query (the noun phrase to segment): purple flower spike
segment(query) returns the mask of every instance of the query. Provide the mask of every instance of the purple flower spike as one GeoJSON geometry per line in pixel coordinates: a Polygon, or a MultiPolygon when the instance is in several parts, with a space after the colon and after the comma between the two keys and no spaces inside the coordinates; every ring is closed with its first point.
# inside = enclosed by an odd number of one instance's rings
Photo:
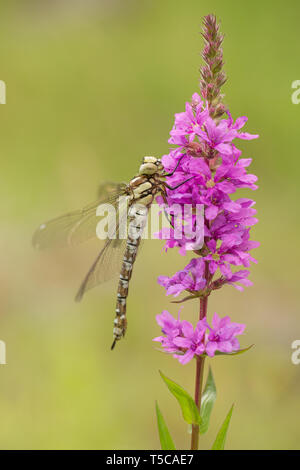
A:
{"type": "MultiPolygon", "coordinates": [[[[237,337],[244,332],[246,325],[232,322],[228,316],[220,317],[215,313],[211,321],[207,319],[208,299],[213,291],[229,285],[240,291],[253,284],[249,279],[251,264],[257,262],[251,251],[260,245],[250,238],[251,228],[257,223],[255,201],[240,192],[257,190],[257,176],[248,171],[253,159],[242,156],[242,152],[237,146],[240,140],[253,140],[260,136],[244,131],[248,120],[246,116],[233,118],[228,108],[224,104],[221,89],[227,78],[223,70],[223,36],[214,15],[204,17],[202,34],[205,43],[202,55],[205,64],[200,68],[200,93],[194,93],[182,112],[176,113],[168,142],[172,146],[169,151],[161,160],[166,173],[166,197],[157,198],[157,203],[162,207],[170,222],[170,227],[164,227],[156,236],[165,242],[165,251],[176,247],[181,256],[191,255],[180,270],[170,276],[159,276],[158,283],[164,287],[167,295],[184,297],[172,302],[177,303],[198,299],[197,316],[199,320],[195,327],[187,321],[176,320],[166,311],[156,317],[163,334],[154,340],[160,342],[164,351],[171,354],[182,364],[186,364],[196,357],[197,362],[196,369],[195,402],[200,408],[203,367],[205,356],[213,357],[218,354],[231,354],[241,350],[237,337]]],[[[191,449],[198,449],[199,430],[192,426],[191,449]]]]}
{"type": "MultiPolygon", "coordinates": [[[[256,189],[257,176],[246,172],[252,160],[248,158],[241,158],[241,151],[237,149],[233,141],[238,138],[250,140],[259,136],[240,131],[247,122],[247,117],[240,117],[234,122],[228,110],[226,119],[213,120],[210,115],[208,102],[204,103],[199,94],[194,94],[191,103],[186,103],[186,111],[175,115],[175,122],[169,142],[177,147],[162,158],[165,169],[169,171],[177,167],[175,173],[167,179],[170,186],[180,185],[176,191],[168,190],[168,210],[172,212],[172,207],[176,207],[176,211],[184,214],[188,204],[193,214],[199,206],[204,208],[203,228],[197,232],[197,220],[195,216],[185,215],[181,225],[192,227],[194,234],[201,232],[204,236],[203,248],[198,252],[199,260],[192,260],[198,268],[188,266],[171,277],[161,276],[157,281],[166,288],[167,294],[177,296],[184,291],[202,291],[205,287],[207,293],[226,284],[230,284],[240,290],[244,286],[251,285],[250,281],[234,273],[237,266],[248,268],[252,262],[256,262],[249,252],[260,244],[250,241],[250,228],[257,223],[254,201],[245,197],[233,199],[231,195],[241,188],[256,189]],[[210,274],[209,283],[204,277],[204,267],[206,263],[210,274]]],[[[180,255],[186,255],[193,245],[184,235],[180,237],[176,236],[178,232],[172,228],[168,232],[164,229],[158,234],[159,238],[166,240],[165,249],[178,247],[180,255]]]]}

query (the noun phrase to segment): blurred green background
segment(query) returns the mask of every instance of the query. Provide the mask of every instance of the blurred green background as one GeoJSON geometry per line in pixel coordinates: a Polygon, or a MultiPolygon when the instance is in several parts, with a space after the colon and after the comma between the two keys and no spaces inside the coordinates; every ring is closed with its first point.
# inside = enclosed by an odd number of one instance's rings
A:
{"type": "MultiPolygon", "coordinates": [[[[184,109],[184,104],[198,88],[198,71],[202,41],[199,33],[202,15],[214,12],[222,21],[222,30],[226,35],[224,51],[228,81],[224,89],[233,116],[248,115],[247,131],[260,134],[260,140],[240,144],[246,156],[253,157],[252,171],[258,175],[260,188],[255,194],[244,190],[239,194],[256,198],[260,222],[253,231],[253,238],[262,242],[255,254],[259,261],[250,274],[255,285],[241,294],[229,286],[217,292],[209,299],[209,311],[231,315],[234,320],[248,324],[242,346],[256,343],[251,352],[235,358],[216,358],[212,362],[218,393],[209,433],[201,439],[201,448],[209,448],[232,402],[235,406],[227,443],[227,449],[300,449],[300,367],[291,363],[291,341],[300,338],[299,311],[299,141],[300,107],[291,103],[291,83],[299,78],[299,2],[252,1],[248,3],[232,1],[110,0],[0,2],[1,77],[7,84],[7,104],[0,106],[1,163],[0,184],[2,222],[1,227],[0,337],[7,345],[7,365],[0,366],[0,449],[52,448],[159,449],[153,402],[158,401],[178,448],[188,448],[190,439],[176,403],[159,377],[158,368],[193,393],[194,363],[182,366],[175,360],[156,351],[151,339],[159,333],[154,316],[166,308],[175,315],[178,309],[155,280],[159,274],[171,275],[185,262],[175,251],[162,255],[160,241],[146,242],[135,266],[128,303],[129,327],[126,338],[112,353],[110,349],[117,283],[113,281],[90,292],[79,305],[73,301],[78,286],[97,252],[97,246],[83,245],[78,248],[49,253],[35,253],[31,246],[31,234],[41,222],[93,200],[99,183],[104,180],[127,181],[133,176],[143,155],[168,153],[168,134],[172,126],[174,113],[184,109]]],[[[185,318],[193,321],[198,306],[187,302],[184,309],[185,318]]]]}

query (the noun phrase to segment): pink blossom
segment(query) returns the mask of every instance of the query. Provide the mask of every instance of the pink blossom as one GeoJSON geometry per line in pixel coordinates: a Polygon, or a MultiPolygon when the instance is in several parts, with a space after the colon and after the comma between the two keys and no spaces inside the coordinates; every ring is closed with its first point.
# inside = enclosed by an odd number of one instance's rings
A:
{"type": "Polygon", "coordinates": [[[162,346],[166,352],[172,353],[177,351],[178,347],[174,344],[173,339],[181,335],[182,333],[182,322],[181,322],[178,313],[178,318],[176,321],[174,318],[168,311],[164,310],[161,314],[156,316],[157,323],[161,326],[163,335],[164,336],[156,337],[153,341],[161,342],[162,346]]]}
{"type": "Polygon", "coordinates": [[[165,310],[162,314],[157,316],[157,322],[162,328],[163,335],[154,339],[154,341],[160,342],[165,352],[172,353],[174,358],[178,359],[180,363],[185,364],[189,362],[194,356],[200,356],[204,354],[213,357],[217,351],[227,354],[240,350],[240,346],[236,336],[244,333],[245,325],[232,322],[228,316],[221,318],[215,313],[212,322],[212,326],[209,325],[206,318],[199,320],[195,328],[192,324],[186,321],[180,321],[180,319],[176,320],[165,310]]]}
{"type": "Polygon", "coordinates": [[[189,362],[195,355],[199,355],[203,354],[205,350],[205,346],[203,340],[205,334],[206,328],[205,322],[199,321],[195,329],[193,328],[192,324],[186,321],[182,321],[182,336],[175,337],[173,341],[176,346],[180,348],[184,353],[183,355],[174,354],[174,357],[178,359],[180,363],[185,364],[189,362]]]}
{"type": "Polygon", "coordinates": [[[204,268],[205,270],[204,261],[202,258],[194,258],[183,270],[176,273],[173,277],[161,276],[158,278],[158,282],[166,289],[166,294],[169,295],[178,296],[181,292],[185,290],[190,292],[192,291],[196,292],[205,288],[206,284],[206,281],[204,277],[204,268]]]}
{"type": "Polygon", "coordinates": [[[221,318],[215,313],[212,320],[212,328],[207,324],[209,331],[210,331],[206,340],[206,344],[205,349],[208,356],[214,356],[215,352],[218,351],[228,353],[239,350],[240,346],[236,336],[242,334],[245,328],[245,325],[236,323],[231,321],[229,316],[221,318]]]}

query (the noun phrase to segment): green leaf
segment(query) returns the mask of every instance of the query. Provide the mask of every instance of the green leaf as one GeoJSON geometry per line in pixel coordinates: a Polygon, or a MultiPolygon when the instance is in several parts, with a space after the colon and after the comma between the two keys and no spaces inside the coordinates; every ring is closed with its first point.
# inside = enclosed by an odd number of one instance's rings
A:
{"type": "Polygon", "coordinates": [[[181,408],[183,417],[186,422],[190,424],[201,424],[202,421],[197,407],[195,402],[193,398],[180,386],[167,377],[160,371],[161,376],[170,391],[174,396],[177,400],[181,408]]]}
{"type": "Polygon", "coordinates": [[[156,401],[156,412],[158,428],[160,441],[162,450],[176,450],[175,446],[172,439],[165,422],[157,403],[156,401]]]}
{"type": "MultiPolygon", "coordinates": [[[[215,351],[215,356],[222,356],[220,355],[227,356],[233,356],[242,354],[247,351],[251,349],[254,345],[255,344],[253,344],[249,346],[249,347],[241,349],[237,351],[229,353],[225,353],[220,351],[215,351]]],[[[204,352],[203,356],[207,357],[209,356],[205,353],[204,352]]]]}
{"type": "Polygon", "coordinates": [[[208,376],[207,379],[204,391],[202,395],[201,404],[201,410],[200,414],[202,419],[202,423],[201,423],[199,428],[200,434],[206,433],[208,429],[210,417],[216,398],[216,388],[211,368],[209,368],[208,376]]]}
{"type": "Polygon", "coordinates": [[[224,450],[225,442],[228,428],[232,414],[233,409],[234,405],[233,404],[223,423],[218,433],[214,443],[212,447],[212,450],[224,450]]]}

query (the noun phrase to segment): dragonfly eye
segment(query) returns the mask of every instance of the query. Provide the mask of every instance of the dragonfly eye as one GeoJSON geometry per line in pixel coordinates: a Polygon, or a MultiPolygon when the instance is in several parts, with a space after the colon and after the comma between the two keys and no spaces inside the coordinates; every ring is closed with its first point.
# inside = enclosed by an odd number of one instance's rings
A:
{"type": "Polygon", "coordinates": [[[144,163],[140,166],[139,173],[141,175],[151,175],[157,172],[157,166],[153,163],[144,163]]]}
{"type": "Polygon", "coordinates": [[[141,165],[139,170],[139,174],[150,175],[151,175],[157,172],[158,168],[157,164],[158,160],[156,157],[152,156],[145,156],[143,159],[142,165],[141,165]]]}
{"type": "Polygon", "coordinates": [[[157,159],[155,163],[156,166],[158,171],[160,171],[164,170],[164,169],[161,159],[157,159]]]}
{"type": "Polygon", "coordinates": [[[143,162],[144,164],[149,163],[156,164],[157,158],[153,156],[146,156],[143,158],[143,162]]]}

